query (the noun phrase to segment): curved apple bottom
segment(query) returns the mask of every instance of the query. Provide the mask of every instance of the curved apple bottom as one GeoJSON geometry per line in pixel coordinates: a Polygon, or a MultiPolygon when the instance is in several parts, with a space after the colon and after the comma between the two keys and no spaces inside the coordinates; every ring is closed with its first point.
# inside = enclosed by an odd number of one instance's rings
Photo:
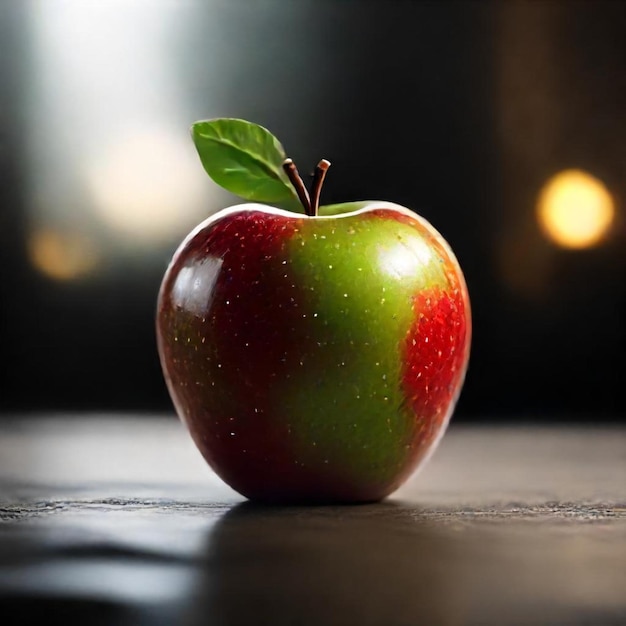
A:
{"type": "Polygon", "coordinates": [[[469,300],[463,274],[450,248],[430,224],[399,205],[377,202],[352,213],[330,217],[306,217],[251,203],[220,212],[197,227],[179,247],[163,279],[158,301],[157,335],[160,360],[174,406],[206,461],[226,483],[251,500],[278,502],[363,502],[380,500],[394,491],[427,459],[444,432],[462,387],[469,356],[471,328],[469,300]]]}

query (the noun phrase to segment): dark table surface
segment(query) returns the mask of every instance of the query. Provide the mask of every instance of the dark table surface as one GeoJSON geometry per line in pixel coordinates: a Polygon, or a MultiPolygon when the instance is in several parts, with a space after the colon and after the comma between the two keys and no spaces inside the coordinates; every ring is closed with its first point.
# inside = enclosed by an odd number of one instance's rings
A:
{"type": "Polygon", "coordinates": [[[476,426],[452,425],[429,464],[387,501],[375,505],[265,508],[248,504],[210,472],[176,417],[92,416],[7,419],[0,426],[0,614],[5,624],[48,624],[58,617],[66,624],[124,625],[336,624],[341,625],[626,624],[626,429],[613,426],[476,426]]]}

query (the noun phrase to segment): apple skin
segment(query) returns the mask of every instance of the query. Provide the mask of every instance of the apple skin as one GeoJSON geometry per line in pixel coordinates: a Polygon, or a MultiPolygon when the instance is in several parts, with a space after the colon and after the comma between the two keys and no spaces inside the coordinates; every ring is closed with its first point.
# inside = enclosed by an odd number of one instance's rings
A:
{"type": "Polygon", "coordinates": [[[461,268],[446,241],[427,221],[400,205],[374,201],[360,210],[332,217],[305,216],[258,204],[242,204],[215,214],[193,230],[177,249],[163,279],[157,305],[157,344],[163,372],[176,411],[209,466],[231,487],[250,500],[281,503],[368,502],[381,500],[397,489],[432,453],[444,433],[462,387],[470,353],[471,321],[469,296],[461,268]]]}

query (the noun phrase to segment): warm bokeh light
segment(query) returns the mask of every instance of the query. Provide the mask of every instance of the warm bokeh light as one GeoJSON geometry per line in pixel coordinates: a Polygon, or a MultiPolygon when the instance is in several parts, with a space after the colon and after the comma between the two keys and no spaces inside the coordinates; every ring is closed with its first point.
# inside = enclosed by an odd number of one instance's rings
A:
{"type": "Polygon", "coordinates": [[[139,241],[157,241],[186,230],[195,224],[200,217],[198,209],[204,192],[206,179],[190,139],[186,133],[175,135],[157,131],[132,135],[103,153],[101,160],[92,167],[89,173],[89,182],[94,201],[94,207],[102,222],[120,234],[130,236],[139,241]]]}
{"type": "Polygon", "coordinates": [[[42,229],[32,233],[28,241],[28,252],[31,263],[40,272],[50,278],[61,281],[66,281],[80,278],[94,271],[98,265],[99,255],[93,241],[80,234],[68,233],[47,229],[42,229]]]}
{"type": "Polygon", "coordinates": [[[615,212],[614,203],[611,195],[601,181],[586,172],[579,170],[567,170],[559,173],[547,181],[540,193],[538,204],[538,219],[543,232],[548,239],[562,247],[580,249],[595,246],[604,238],[612,224],[615,212]]]}

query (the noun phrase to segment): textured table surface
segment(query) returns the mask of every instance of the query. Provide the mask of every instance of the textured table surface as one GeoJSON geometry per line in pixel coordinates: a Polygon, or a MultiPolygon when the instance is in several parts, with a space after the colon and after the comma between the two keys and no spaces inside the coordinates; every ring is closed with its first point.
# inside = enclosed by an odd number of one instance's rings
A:
{"type": "Polygon", "coordinates": [[[246,503],[211,473],[174,416],[148,418],[128,416],[60,416],[6,420],[0,424],[0,615],[12,615],[14,624],[44,624],[58,617],[67,624],[125,625],[336,624],[341,625],[626,624],[626,430],[617,427],[451,426],[431,462],[392,497],[379,505],[260,508],[246,503]]]}

